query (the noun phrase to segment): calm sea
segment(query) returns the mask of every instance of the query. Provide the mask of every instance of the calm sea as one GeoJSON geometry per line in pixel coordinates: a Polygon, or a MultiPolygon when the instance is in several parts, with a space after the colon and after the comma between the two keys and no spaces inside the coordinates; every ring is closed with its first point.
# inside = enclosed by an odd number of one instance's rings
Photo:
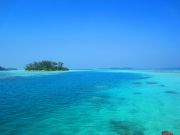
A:
{"type": "Polygon", "coordinates": [[[124,70],[85,70],[80,71],[61,72],[40,72],[42,73],[19,71],[12,71],[0,72],[0,135],[161,135],[161,130],[170,130],[176,135],[180,135],[180,72],[171,70],[146,71],[124,70]]]}

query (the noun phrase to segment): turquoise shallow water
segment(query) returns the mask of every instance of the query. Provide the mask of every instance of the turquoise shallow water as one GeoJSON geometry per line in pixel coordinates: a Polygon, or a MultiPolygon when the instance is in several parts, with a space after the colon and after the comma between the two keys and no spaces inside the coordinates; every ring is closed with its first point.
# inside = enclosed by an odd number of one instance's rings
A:
{"type": "Polygon", "coordinates": [[[115,70],[98,70],[90,71],[86,70],[84,71],[56,72],[43,72],[39,73],[33,72],[16,71],[0,72],[0,135],[160,135],[162,130],[170,130],[176,135],[180,134],[180,71],[162,70],[155,71],[115,70]]]}

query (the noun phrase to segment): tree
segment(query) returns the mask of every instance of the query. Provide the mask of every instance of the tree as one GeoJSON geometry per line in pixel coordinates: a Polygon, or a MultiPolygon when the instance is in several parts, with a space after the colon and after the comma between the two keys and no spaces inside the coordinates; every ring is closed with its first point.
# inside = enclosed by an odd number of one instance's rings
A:
{"type": "Polygon", "coordinates": [[[44,61],[29,63],[31,64],[26,65],[25,70],[31,71],[35,71],[33,70],[38,71],[52,71],[61,70],[65,71],[70,69],[67,68],[62,66],[65,64],[62,62],[57,62],[59,63],[55,62],[46,60],[42,60],[44,61]]]}

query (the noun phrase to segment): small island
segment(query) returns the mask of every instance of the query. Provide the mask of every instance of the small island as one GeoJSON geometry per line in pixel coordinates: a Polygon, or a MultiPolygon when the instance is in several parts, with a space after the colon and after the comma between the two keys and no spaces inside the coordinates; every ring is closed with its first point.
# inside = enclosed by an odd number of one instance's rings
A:
{"type": "Polygon", "coordinates": [[[5,68],[1,66],[0,67],[0,71],[6,71],[17,70],[16,68],[5,68]]]}
{"type": "Polygon", "coordinates": [[[69,69],[63,66],[65,64],[62,62],[57,62],[46,60],[42,60],[44,61],[29,63],[31,64],[26,65],[25,70],[28,71],[68,71],[69,69]]]}
{"type": "Polygon", "coordinates": [[[0,66],[0,71],[2,71],[6,70],[6,68],[0,66]]]}

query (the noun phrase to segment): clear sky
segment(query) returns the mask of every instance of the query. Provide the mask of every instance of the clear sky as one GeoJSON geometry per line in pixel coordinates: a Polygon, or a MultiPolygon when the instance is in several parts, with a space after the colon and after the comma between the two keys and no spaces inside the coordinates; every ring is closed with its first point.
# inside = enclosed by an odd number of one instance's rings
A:
{"type": "Polygon", "coordinates": [[[64,61],[65,65],[71,68],[94,68],[123,67],[146,68],[179,67],[180,67],[180,0],[0,0],[0,66],[23,68],[25,64],[35,61],[44,60],[64,61]]]}

